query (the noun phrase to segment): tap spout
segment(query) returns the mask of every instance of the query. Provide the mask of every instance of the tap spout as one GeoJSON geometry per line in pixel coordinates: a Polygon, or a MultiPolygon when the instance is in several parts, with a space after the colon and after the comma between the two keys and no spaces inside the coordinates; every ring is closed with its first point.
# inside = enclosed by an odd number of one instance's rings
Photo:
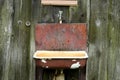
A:
{"type": "Polygon", "coordinates": [[[63,11],[59,11],[58,18],[59,16],[59,23],[62,24],[62,17],[63,11]]]}

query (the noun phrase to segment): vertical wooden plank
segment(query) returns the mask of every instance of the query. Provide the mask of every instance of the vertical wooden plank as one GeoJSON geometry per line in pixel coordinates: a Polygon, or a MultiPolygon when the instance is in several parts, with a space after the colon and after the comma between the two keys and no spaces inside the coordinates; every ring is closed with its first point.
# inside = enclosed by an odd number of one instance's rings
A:
{"type": "Polygon", "coordinates": [[[29,49],[30,31],[30,27],[26,26],[26,22],[28,21],[31,22],[31,1],[29,0],[24,0],[26,1],[20,0],[0,0],[0,24],[1,22],[0,27],[0,80],[29,80],[30,64],[29,55],[29,49]]]}
{"type": "Polygon", "coordinates": [[[11,50],[11,63],[9,72],[10,72],[9,76],[9,80],[29,80],[30,74],[30,56],[29,52],[30,48],[30,26],[28,26],[27,27],[26,22],[31,22],[31,2],[33,1],[29,0],[14,0],[13,10],[14,10],[13,21],[13,25],[12,29],[13,29],[12,35],[13,33],[13,38],[11,44],[12,49],[11,50]]]}
{"type": "Polygon", "coordinates": [[[40,4],[41,6],[40,0],[32,0],[31,13],[31,19],[32,17],[31,22],[30,36],[30,69],[29,76],[29,80],[35,80],[35,75],[36,73],[35,74],[36,69],[35,64],[33,57],[33,55],[35,51],[35,26],[39,21],[41,19],[40,16],[41,8],[40,4]]]}
{"type": "Polygon", "coordinates": [[[120,32],[120,8],[119,10],[120,4],[119,5],[120,1],[118,0],[109,0],[109,10],[108,14],[109,24],[108,22],[109,26],[109,37],[110,35],[109,39],[110,37],[109,43],[109,47],[108,62],[108,80],[119,80],[120,78],[119,74],[120,76],[120,69],[117,67],[120,67],[120,63],[119,65],[120,61],[120,57],[119,59],[120,55],[120,34],[119,36],[120,32]]]}
{"type": "Polygon", "coordinates": [[[89,29],[89,57],[87,67],[87,79],[90,80],[107,80],[108,78],[108,73],[107,75],[108,69],[107,70],[108,65],[107,67],[108,61],[108,51],[109,53],[108,49],[109,45],[108,39],[109,41],[109,37],[108,30],[109,32],[108,21],[108,0],[91,0],[91,6],[90,10],[91,10],[89,29]]]}
{"type": "Polygon", "coordinates": [[[78,6],[75,7],[71,7],[70,5],[69,12],[69,22],[72,23],[86,23],[87,13],[86,14],[87,10],[87,0],[78,0],[78,6]]]}
{"type": "Polygon", "coordinates": [[[117,7],[120,7],[119,2],[118,0],[106,0],[102,1],[96,0],[91,0],[91,11],[89,33],[89,56],[87,70],[87,79],[90,80],[119,80],[120,78],[118,75],[120,75],[120,69],[117,67],[120,67],[119,65],[120,59],[119,60],[120,48],[120,36],[119,34],[120,30],[119,25],[120,27],[120,18],[119,20],[120,13],[120,9],[117,7]]]}
{"type": "Polygon", "coordinates": [[[13,20],[12,22],[13,7],[13,2],[12,4],[13,0],[8,0],[10,1],[4,0],[0,0],[0,80],[9,80],[8,76],[9,76],[10,61],[10,51],[11,43],[12,37],[11,39],[12,33],[12,24],[13,20]]]}

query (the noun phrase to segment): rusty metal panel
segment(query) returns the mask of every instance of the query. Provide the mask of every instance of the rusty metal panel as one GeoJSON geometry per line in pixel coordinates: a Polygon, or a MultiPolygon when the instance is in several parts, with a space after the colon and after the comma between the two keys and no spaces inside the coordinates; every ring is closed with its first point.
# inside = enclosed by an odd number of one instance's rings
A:
{"type": "Polygon", "coordinates": [[[65,68],[63,69],[68,68],[70,69],[72,64],[74,64],[78,62],[79,62],[80,66],[80,67],[77,68],[82,68],[86,66],[86,63],[87,59],[83,59],[73,60],[66,59],[60,60],[62,59],[57,59],[47,60],[43,61],[39,59],[36,59],[36,66],[44,68],[65,68]]]}
{"type": "Polygon", "coordinates": [[[86,24],[82,23],[65,24],[59,24],[59,23],[57,24],[37,24],[35,28],[35,36],[36,50],[64,50],[62,51],[69,50],[86,50],[87,48],[87,29],[86,24]]]}

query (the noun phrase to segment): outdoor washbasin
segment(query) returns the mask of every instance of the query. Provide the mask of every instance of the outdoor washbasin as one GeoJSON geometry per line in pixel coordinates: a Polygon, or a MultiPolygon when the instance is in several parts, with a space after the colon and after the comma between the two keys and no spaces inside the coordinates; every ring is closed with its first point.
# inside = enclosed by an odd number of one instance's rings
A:
{"type": "Polygon", "coordinates": [[[88,57],[87,52],[87,28],[85,23],[68,23],[70,24],[64,23],[61,24],[57,23],[40,23],[42,24],[37,24],[35,28],[35,42],[36,52],[35,52],[33,57],[34,57],[36,64],[37,67],[48,68],[77,68],[86,66],[86,62],[88,57]]]}
{"type": "Polygon", "coordinates": [[[34,55],[34,57],[36,60],[36,66],[41,66],[43,68],[68,68],[73,69],[81,67],[83,67],[87,64],[86,63],[88,56],[86,52],[84,51],[36,51],[34,55]]]}

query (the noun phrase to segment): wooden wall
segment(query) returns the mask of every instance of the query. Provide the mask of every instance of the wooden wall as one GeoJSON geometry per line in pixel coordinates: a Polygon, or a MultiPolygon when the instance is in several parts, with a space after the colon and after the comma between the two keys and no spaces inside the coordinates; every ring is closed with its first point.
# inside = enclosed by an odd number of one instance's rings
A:
{"type": "Polygon", "coordinates": [[[118,0],[91,0],[90,3],[90,13],[89,30],[89,56],[87,70],[87,76],[88,80],[120,80],[120,61],[120,34],[119,36],[120,32],[120,3],[119,5],[120,1],[118,0]]]}
{"type": "Polygon", "coordinates": [[[28,26],[26,26],[26,22],[29,21],[31,22],[31,0],[0,0],[0,80],[31,80],[29,76],[30,76],[30,56],[29,51],[30,53],[30,27],[28,26]]]}
{"type": "Polygon", "coordinates": [[[120,34],[119,36],[120,30],[120,1],[118,0],[78,0],[79,4],[77,7],[71,7],[47,6],[43,6],[41,5],[39,0],[0,0],[0,80],[34,80],[35,69],[34,65],[33,54],[35,50],[34,37],[34,28],[36,23],[57,23],[58,19],[57,15],[59,10],[63,10],[63,17],[64,23],[87,23],[88,25],[88,43],[89,57],[87,65],[87,80],[120,80],[120,57],[120,34]],[[30,26],[26,26],[26,21],[30,21],[31,25],[30,26]]]}

